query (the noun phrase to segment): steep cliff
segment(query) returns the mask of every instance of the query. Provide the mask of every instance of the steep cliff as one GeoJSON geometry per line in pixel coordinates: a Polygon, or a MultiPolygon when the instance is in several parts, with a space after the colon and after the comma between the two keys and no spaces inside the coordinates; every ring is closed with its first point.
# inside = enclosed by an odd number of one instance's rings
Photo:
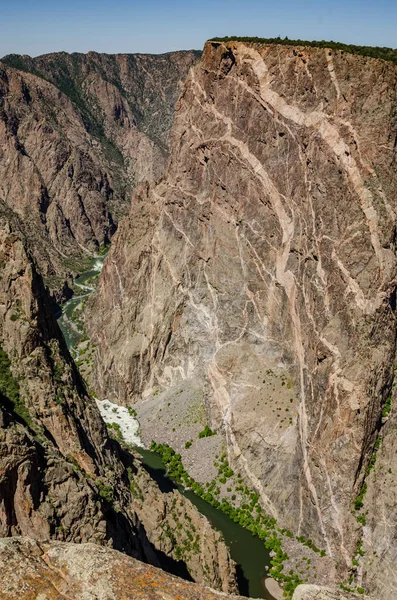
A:
{"type": "Polygon", "coordinates": [[[65,346],[51,311],[50,303],[41,278],[37,273],[18,218],[1,204],[0,223],[0,254],[1,258],[0,287],[1,387],[1,444],[0,519],[2,536],[24,534],[39,539],[57,538],[63,540],[83,541],[94,540],[100,543],[113,539],[114,546],[143,558],[145,553],[138,537],[139,522],[135,514],[126,512],[126,497],[121,485],[113,506],[102,492],[109,487],[112,478],[122,480],[122,471],[94,402],[89,397],[65,346]]]}
{"type": "MultiPolygon", "coordinates": [[[[117,233],[86,322],[98,349],[93,378],[97,391],[130,404],[163,406],[160,429],[167,420],[167,409],[183,391],[184,404],[195,410],[199,397],[210,425],[226,440],[230,462],[258,492],[263,506],[295,534],[308,536],[338,562],[339,576],[346,579],[349,569],[369,591],[382,588],[381,557],[394,560],[396,524],[392,496],[385,503],[386,483],[379,484],[374,502],[369,504],[364,538],[386,540],[382,553],[376,550],[369,558],[371,577],[357,574],[356,562],[362,562],[360,541],[364,521],[359,504],[369,484],[364,483],[386,425],[385,412],[393,382],[396,346],[396,191],[397,69],[392,63],[325,49],[239,43],[207,42],[201,61],[191,69],[178,103],[172,135],[171,163],[166,179],[156,186],[143,187],[134,197],[130,213],[117,233]],[[381,503],[387,536],[379,535],[377,504],[381,503]]],[[[384,597],[392,599],[397,580],[390,568],[384,597]]],[[[194,462],[204,464],[213,449],[203,445],[194,462]]],[[[172,440],[180,452],[186,440],[181,436],[172,440]]],[[[152,422],[146,436],[157,435],[152,422]]]]}
{"type": "Polygon", "coordinates": [[[220,535],[212,530],[207,520],[177,491],[164,496],[137,460],[109,438],[95,403],[89,395],[69,354],[52,313],[48,294],[36,269],[22,223],[4,204],[0,205],[0,536],[27,535],[37,540],[53,539],[77,542],[92,542],[113,547],[135,557],[175,573],[227,592],[236,590],[235,567],[220,535]],[[195,546],[181,555],[180,549],[188,545],[188,537],[193,524],[199,533],[195,546]],[[155,526],[166,531],[176,520],[180,526],[171,539],[164,541],[155,526]]]}
{"type": "Polygon", "coordinates": [[[154,181],[162,174],[167,160],[169,131],[181,83],[198,54],[193,51],[154,56],[146,55],[53,54],[35,58],[13,55],[5,57],[0,65],[0,198],[16,211],[29,228],[27,233],[34,242],[36,259],[51,288],[59,289],[67,276],[82,269],[85,257],[94,253],[108,242],[115,230],[118,218],[128,210],[131,189],[142,180],[154,181]]]}

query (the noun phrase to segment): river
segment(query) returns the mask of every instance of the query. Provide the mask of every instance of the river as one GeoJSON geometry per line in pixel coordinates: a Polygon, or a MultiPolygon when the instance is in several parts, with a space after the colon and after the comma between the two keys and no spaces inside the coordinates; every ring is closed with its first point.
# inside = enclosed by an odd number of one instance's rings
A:
{"type": "Polygon", "coordinates": [[[74,313],[75,309],[96,289],[92,284],[92,279],[100,274],[106,255],[92,259],[91,268],[76,278],[74,282],[74,287],[79,289],[79,293],[75,295],[61,306],[61,311],[56,314],[57,319],[67,345],[72,354],[77,344],[83,336],[83,331],[79,323],[75,322],[74,313]]]}
{"type": "Polygon", "coordinates": [[[268,600],[274,600],[273,596],[264,588],[263,580],[267,575],[266,566],[270,564],[270,556],[262,541],[257,537],[252,535],[249,531],[233,521],[225,514],[211,505],[189,490],[185,490],[182,486],[174,484],[166,475],[166,469],[159,455],[146,449],[138,447],[137,451],[141,454],[143,463],[151,475],[157,482],[162,491],[167,491],[176,487],[184,495],[196,506],[200,513],[207,517],[213,527],[222,533],[226,544],[230,551],[231,556],[237,564],[240,594],[255,598],[264,598],[268,600]]]}
{"type": "MultiPolygon", "coordinates": [[[[270,566],[270,556],[262,541],[224,514],[190,491],[185,489],[171,481],[167,476],[165,467],[159,455],[141,447],[137,446],[137,450],[142,457],[142,463],[164,492],[177,488],[195,505],[200,512],[207,517],[213,527],[221,532],[230,551],[231,556],[237,565],[240,593],[246,596],[271,600],[275,598],[264,586],[263,581],[267,574],[266,566],[270,566]]],[[[93,277],[100,273],[105,257],[94,259],[90,269],[75,279],[75,285],[81,292],[68,301],[62,306],[62,310],[57,316],[58,322],[63,333],[67,346],[74,356],[76,346],[84,334],[81,324],[76,319],[76,310],[94,290],[93,277]]],[[[138,425],[133,417],[126,414],[126,410],[121,407],[116,416],[114,411],[108,406],[111,413],[111,420],[120,422],[124,433],[136,436],[138,425]]],[[[106,407],[108,401],[98,401],[97,404],[105,421],[107,416],[106,407]]]]}

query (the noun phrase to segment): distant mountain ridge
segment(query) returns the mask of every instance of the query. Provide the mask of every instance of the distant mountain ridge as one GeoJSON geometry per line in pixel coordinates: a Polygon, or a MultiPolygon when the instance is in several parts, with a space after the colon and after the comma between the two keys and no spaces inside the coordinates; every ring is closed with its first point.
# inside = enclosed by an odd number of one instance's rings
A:
{"type": "Polygon", "coordinates": [[[61,297],[64,282],[83,269],[86,255],[91,256],[108,243],[116,228],[118,220],[128,209],[132,189],[142,181],[154,181],[163,174],[168,158],[169,133],[180,88],[190,67],[201,54],[196,51],[183,51],[160,55],[119,55],[54,53],[35,58],[15,55],[6,56],[0,64],[0,155],[8,158],[0,163],[0,198],[26,222],[36,251],[36,258],[50,288],[61,297]]]}
{"type": "MultiPolygon", "coordinates": [[[[170,52],[162,54],[128,54],[124,53],[108,54],[91,51],[86,54],[61,52],[45,54],[34,58],[26,55],[9,54],[2,58],[1,62],[19,70],[31,73],[44,79],[55,85],[64,93],[92,119],[99,121],[87,104],[88,96],[87,90],[81,88],[82,80],[89,74],[95,73],[112,85],[117,87],[122,97],[128,101],[135,117],[136,125],[144,130],[153,137],[156,142],[162,141],[163,150],[167,151],[167,144],[165,139],[169,130],[169,119],[172,114],[172,106],[167,106],[168,112],[166,121],[161,124],[156,123],[163,131],[156,131],[154,125],[150,127],[150,114],[142,108],[143,103],[153,102],[159,104],[158,89],[153,89],[146,80],[154,80],[154,74],[159,77],[158,82],[164,89],[164,95],[174,92],[175,76],[180,74],[171,72],[175,66],[187,59],[188,64],[191,59],[197,60],[202,54],[199,50],[170,52]],[[127,80],[128,75],[134,76],[134,82],[127,80]],[[162,71],[166,72],[167,77],[162,77],[162,71]],[[148,65],[154,70],[148,69],[148,65]]],[[[162,113],[167,111],[164,106],[162,113]]],[[[97,121],[96,126],[101,125],[97,121]]]]}

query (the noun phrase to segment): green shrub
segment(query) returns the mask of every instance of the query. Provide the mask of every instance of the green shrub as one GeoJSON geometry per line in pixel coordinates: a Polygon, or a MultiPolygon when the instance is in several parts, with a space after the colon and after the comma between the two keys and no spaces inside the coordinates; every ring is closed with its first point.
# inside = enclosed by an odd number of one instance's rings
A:
{"type": "Polygon", "coordinates": [[[367,485],[365,481],[364,483],[359,494],[355,500],[354,503],[355,510],[360,510],[363,506],[363,501],[365,494],[367,490],[367,485]]]}
{"type": "Polygon", "coordinates": [[[53,377],[56,382],[60,383],[62,382],[63,368],[59,363],[55,362],[53,364],[53,377]]]}
{"type": "Polygon", "coordinates": [[[110,246],[110,244],[106,244],[106,245],[102,247],[98,250],[98,254],[101,256],[105,256],[108,251],[110,246]]]}
{"type": "Polygon", "coordinates": [[[75,471],[81,471],[81,468],[79,464],[72,454],[71,455],[70,453],[66,455],[66,459],[72,464],[75,471]]]}
{"type": "Polygon", "coordinates": [[[0,392],[11,402],[14,411],[28,427],[32,425],[32,419],[28,409],[25,405],[23,400],[20,396],[19,386],[17,381],[14,378],[11,372],[11,363],[6,352],[4,350],[0,343],[0,392]]]}
{"type": "Polygon", "coordinates": [[[185,444],[185,449],[189,449],[192,445],[192,441],[187,441],[185,444]]]}
{"type": "Polygon", "coordinates": [[[357,547],[357,552],[356,552],[359,556],[363,556],[365,555],[365,551],[363,549],[363,540],[361,539],[357,547]]]}
{"type": "Polygon", "coordinates": [[[382,417],[384,418],[388,416],[391,411],[391,394],[386,400],[382,410],[382,417]]]}
{"type": "Polygon", "coordinates": [[[315,552],[320,554],[321,556],[325,556],[326,554],[325,550],[321,550],[315,545],[311,539],[307,539],[303,536],[297,536],[296,539],[303,544],[311,549],[315,552]]]}
{"type": "Polygon", "coordinates": [[[366,516],[365,514],[361,514],[356,517],[356,518],[358,522],[364,526],[366,525],[366,516]]]}
{"type": "Polygon", "coordinates": [[[217,432],[212,431],[208,425],[205,425],[204,429],[200,432],[199,432],[198,436],[201,440],[201,438],[209,437],[217,434],[215,433],[217,432]]]}
{"type": "Polygon", "coordinates": [[[111,485],[105,484],[104,480],[98,479],[96,483],[98,488],[99,494],[100,497],[110,504],[112,504],[114,499],[114,491],[111,485]]]}
{"type": "Polygon", "coordinates": [[[106,423],[106,426],[110,435],[113,431],[115,432],[115,436],[118,441],[123,441],[123,436],[122,434],[120,425],[118,423],[112,422],[114,423],[106,423]]]}

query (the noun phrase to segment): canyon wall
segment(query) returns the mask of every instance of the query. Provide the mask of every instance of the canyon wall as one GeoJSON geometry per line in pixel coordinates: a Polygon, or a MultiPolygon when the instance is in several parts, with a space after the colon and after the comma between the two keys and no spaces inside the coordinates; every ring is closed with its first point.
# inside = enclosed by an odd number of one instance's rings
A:
{"type": "Polygon", "coordinates": [[[128,404],[149,402],[189,389],[202,395],[208,421],[226,441],[230,462],[258,492],[263,506],[296,535],[306,535],[338,562],[340,577],[347,577],[361,537],[367,545],[368,566],[360,554],[360,581],[376,592],[383,586],[380,562],[383,556],[390,568],[383,598],[392,598],[397,578],[391,567],[395,550],[396,519],[390,494],[386,503],[382,498],[395,483],[381,481],[373,494],[370,481],[362,487],[380,438],[392,427],[392,419],[384,413],[393,385],[396,343],[396,191],[397,69],[392,63],[325,49],[256,44],[207,42],[201,61],[191,69],[176,107],[168,175],[159,185],[143,186],[134,196],[130,213],[117,232],[86,321],[98,349],[92,382],[100,394],[128,404]],[[375,501],[367,497],[367,525],[357,519],[354,500],[367,486],[375,501]],[[389,532],[380,551],[382,533],[377,524],[379,502],[389,532]]]}
{"type": "Polygon", "coordinates": [[[91,542],[112,547],[132,556],[193,580],[227,592],[236,591],[235,566],[219,533],[214,531],[207,520],[177,491],[164,495],[143,468],[138,459],[109,438],[96,404],[89,395],[72,359],[53,315],[49,295],[37,270],[22,221],[7,207],[0,202],[0,537],[24,535],[40,541],[91,542]],[[188,539],[193,526],[198,533],[193,548],[188,539]],[[187,549],[181,557],[181,548],[187,549]],[[172,536],[166,533],[175,529],[172,536]]]}
{"type": "MultiPolygon", "coordinates": [[[[24,534],[39,539],[57,538],[63,540],[104,542],[113,538],[116,546],[137,556],[145,555],[137,536],[138,522],[136,515],[116,514],[114,508],[100,498],[99,489],[109,484],[108,475],[120,476],[120,469],[95,404],[89,396],[73,362],[70,357],[51,311],[50,303],[41,278],[37,272],[19,219],[5,206],[0,205],[0,254],[1,260],[0,283],[1,392],[1,430],[0,524],[2,536],[24,534]]],[[[118,502],[123,503],[122,492],[118,502]]]]}
{"type": "Polygon", "coordinates": [[[0,199],[7,203],[26,223],[27,233],[34,244],[36,260],[51,289],[59,292],[67,278],[84,269],[84,258],[92,255],[108,243],[115,230],[119,217],[128,211],[131,189],[142,181],[152,181],[161,177],[167,161],[169,138],[175,103],[189,68],[200,54],[193,51],[153,56],[149,55],[51,54],[36,58],[14,55],[5,56],[0,65],[0,199]]]}

